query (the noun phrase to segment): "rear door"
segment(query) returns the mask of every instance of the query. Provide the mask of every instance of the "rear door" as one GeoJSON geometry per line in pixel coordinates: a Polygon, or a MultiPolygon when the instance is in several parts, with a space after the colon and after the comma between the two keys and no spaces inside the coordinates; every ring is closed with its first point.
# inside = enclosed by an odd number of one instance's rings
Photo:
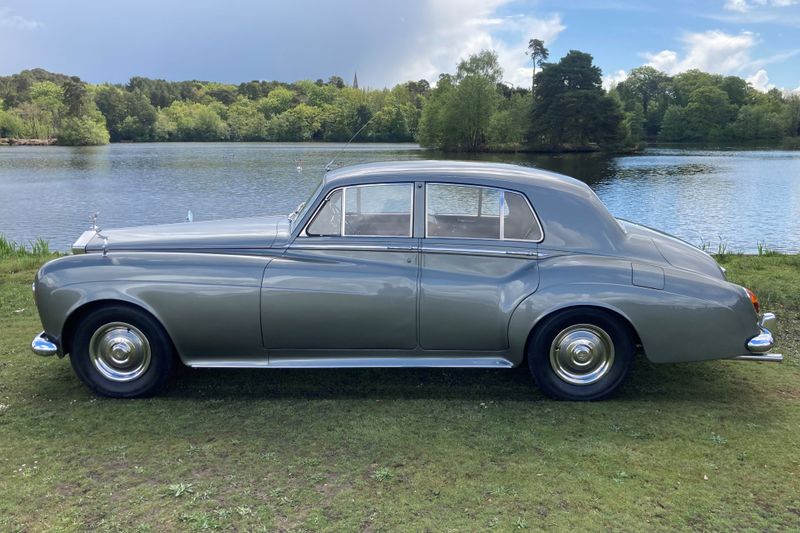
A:
{"type": "Polygon", "coordinates": [[[421,242],[420,301],[420,346],[426,350],[501,351],[508,348],[507,330],[511,314],[520,301],[536,290],[538,285],[537,244],[543,234],[527,199],[519,193],[492,188],[442,183],[427,183],[425,197],[425,236],[421,242]]]}

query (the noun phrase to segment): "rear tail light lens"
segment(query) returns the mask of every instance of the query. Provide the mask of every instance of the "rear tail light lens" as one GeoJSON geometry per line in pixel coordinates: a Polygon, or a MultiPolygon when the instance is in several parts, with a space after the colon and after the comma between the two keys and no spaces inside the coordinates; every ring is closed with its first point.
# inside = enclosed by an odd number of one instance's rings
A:
{"type": "Polygon", "coordinates": [[[758,298],[755,293],[754,293],[750,290],[746,288],[745,289],[745,290],[756,312],[756,313],[760,313],[760,304],[758,298]]]}

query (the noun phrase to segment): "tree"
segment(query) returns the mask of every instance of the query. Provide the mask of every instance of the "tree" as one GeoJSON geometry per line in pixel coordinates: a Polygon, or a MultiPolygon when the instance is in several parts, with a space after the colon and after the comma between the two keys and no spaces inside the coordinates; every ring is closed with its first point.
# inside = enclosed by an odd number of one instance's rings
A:
{"type": "Polygon", "coordinates": [[[662,140],[669,141],[680,141],[686,138],[685,126],[686,124],[686,115],[683,107],[676,105],[670,105],[667,109],[664,115],[659,136],[662,140]]]}
{"type": "Polygon", "coordinates": [[[771,110],[769,106],[763,105],[746,105],[741,107],[731,128],[733,137],[740,140],[755,140],[778,139],[784,135],[786,127],[784,119],[780,114],[771,110]]]}
{"type": "Polygon", "coordinates": [[[490,119],[497,108],[500,98],[496,85],[502,77],[502,70],[499,66],[497,55],[490,51],[483,51],[460,62],[455,76],[445,75],[440,76],[439,83],[425,104],[419,126],[419,139],[421,144],[447,150],[463,150],[474,151],[483,147],[486,142],[490,119]]]}
{"type": "Polygon", "coordinates": [[[267,117],[285,112],[291,107],[295,98],[295,92],[283,87],[279,87],[272,90],[261,104],[261,109],[267,117]]]}
{"type": "Polygon", "coordinates": [[[602,71],[594,65],[592,55],[583,52],[572,50],[557,63],[545,63],[536,78],[537,90],[532,111],[529,138],[534,145],[558,149],[566,147],[587,147],[595,145],[605,148],[613,148],[619,145],[625,137],[622,121],[624,117],[618,102],[605,94],[602,88],[602,71]]]}
{"type": "Polygon", "coordinates": [[[265,140],[267,131],[267,121],[265,117],[259,110],[256,102],[241,96],[229,106],[227,121],[230,128],[230,132],[231,140],[240,141],[250,141],[265,140]]]}
{"type": "Polygon", "coordinates": [[[96,145],[101,145],[109,143],[109,134],[106,128],[104,118],[92,103],[81,116],[75,116],[71,115],[67,117],[57,139],[58,144],[75,146],[96,145]]]}
{"type": "Polygon", "coordinates": [[[539,39],[529,39],[526,55],[530,56],[533,68],[532,77],[532,81],[531,92],[533,96],[535,93],[536,72],[537,66],[541,66],[549,57],[549,50],[544,46],[544,42],[539,39]]]}
{"type": "Polygon", "coordinates": [[[328,81],[328,85],[331,85],[337,88],[337,89],[341,89],[345,87],[345,84],[343,79],[339,76],[334,75],[334,76],[329,77],[328,81]]]}
{"type": "Polygon", "coordinates": [[[88,91],[85,84],[78,77],[72,77],[63,84],[63,101],[69,115],[75,117],[80,117],[84,115],[92,102],[91,96],[88,91]]]}
{"type": "Polygon", "coordinates": [[[460,61],[457,67],[456,80],[459,81],[466,77],[471,75],[487,79],[494,84],[501,82],[503,72],[500,66],[497,53],[491,50],[482,50],[478,54],[470,55],[468,59],[460,61]]]}
{"type": "Polygon", "coordinates": [[[728,95],[721,89],[711,86],[701,86],[692,92],[685,110],[685,139],[692,141],[701,141],[718,140],[722,138],[726,127],[735,115],[735,108],[729,104],[728,95]]]}
{"type": "Polygon", "coordinates": [[[21,119],[16,114],[2,109],[2,101],[0,101],[0,137],[6,137],[17,138],[21,136],[23,129],[23,125],[21,119]]]}

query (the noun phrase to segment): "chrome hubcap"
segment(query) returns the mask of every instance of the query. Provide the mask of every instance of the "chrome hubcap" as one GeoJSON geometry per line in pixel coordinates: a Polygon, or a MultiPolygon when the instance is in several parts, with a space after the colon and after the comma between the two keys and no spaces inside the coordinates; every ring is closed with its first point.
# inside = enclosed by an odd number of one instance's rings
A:
{"type": "Polygon", "coordinates": [[[550,362],[553,370],[559,378],[571,384],[580,385],[588,385],[596,382],[606,375],[612,366],[614,359],[614,347],[611,338],[602,328],[589,324],[578,324],[569,327],[560,332],[552,342],[550,350],[550,362]]]}
{"type": "Polygon", "coordinates": [[[92,364],[105,378],[117,382],[127,382],[137,379],[148,370],[151,360],[151,354],[149,342],[143,333],[133,325],[121,322],[114,322],[102,326],[92,335],[89,345],[89,353],[92,364]]]}

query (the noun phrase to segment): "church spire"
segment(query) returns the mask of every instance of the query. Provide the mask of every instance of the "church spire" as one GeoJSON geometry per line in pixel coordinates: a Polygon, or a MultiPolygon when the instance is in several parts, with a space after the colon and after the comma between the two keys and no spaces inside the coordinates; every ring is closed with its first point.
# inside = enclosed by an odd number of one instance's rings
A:
{"type": "Polygon", "coordinates": [[[358,89],[359,87],[358,85],[357,72],[355,72],[354,75],[352,87],[355,89],[358,89]]]}

